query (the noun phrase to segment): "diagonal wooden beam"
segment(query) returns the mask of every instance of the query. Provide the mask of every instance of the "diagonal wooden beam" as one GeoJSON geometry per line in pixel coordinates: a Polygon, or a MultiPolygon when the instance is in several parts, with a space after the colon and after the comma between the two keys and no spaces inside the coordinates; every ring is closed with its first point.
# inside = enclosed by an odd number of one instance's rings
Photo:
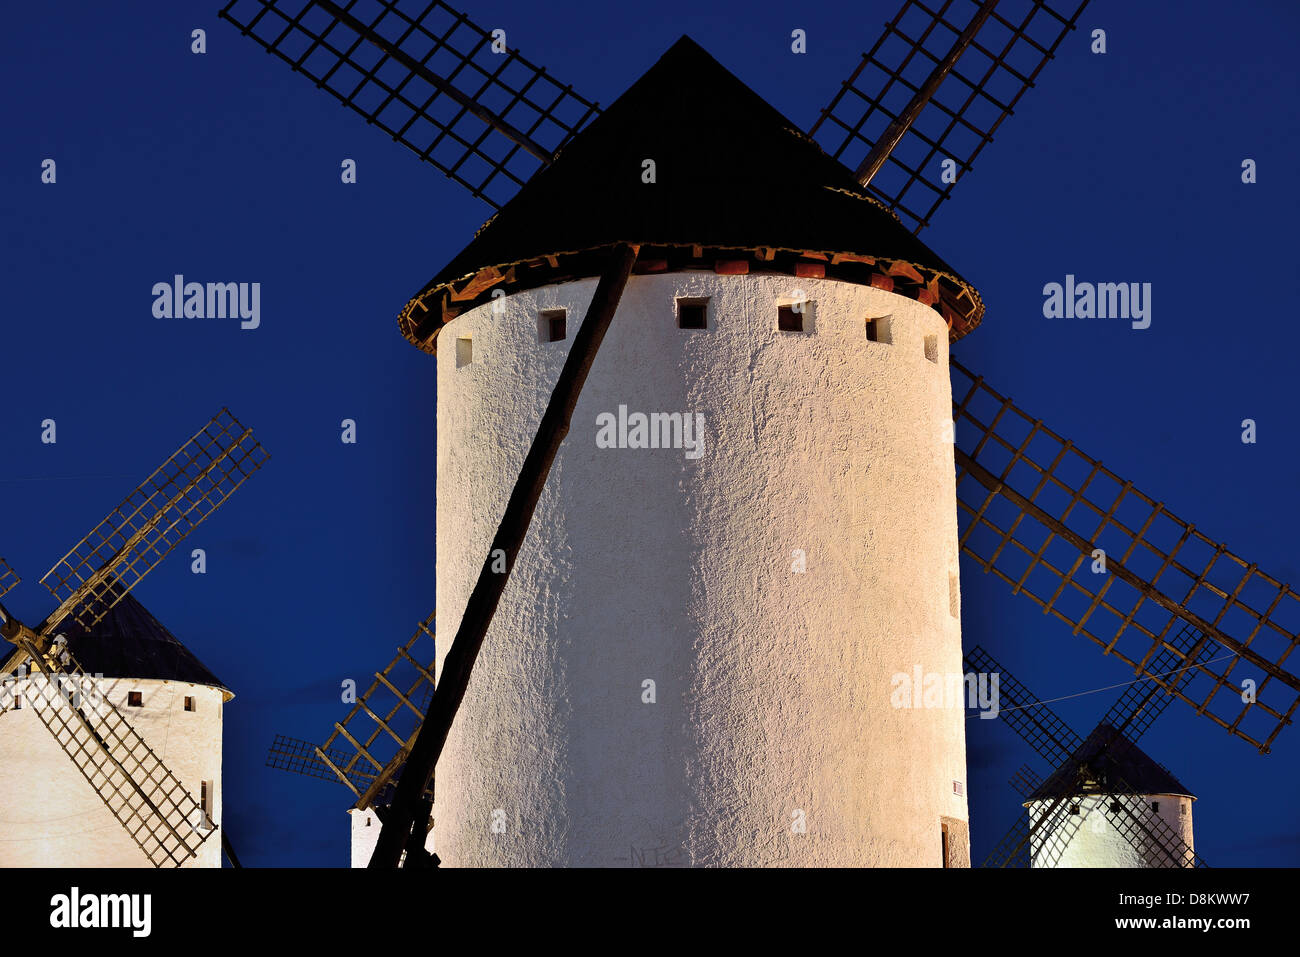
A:
{"type": "Polygon", "coordinates": [[[568,432],[574,409],[632,270],[639,247],[623,243],[614,249],[563,367],[520,472],[450,648],[444,660],[441,678],[410,754],[399,777],[394,797],[369,864],[373,868],[397,868],[408,840],[419,840],[416,846],[423,847],[425,835],[412,833],[428,817],[421,813],[421,800],[466,690],[471,671],[523,543],[558,449],[568,432]],[[506,573],[495,571],[493,555],[500,549],[507,556],[506,573]]]}

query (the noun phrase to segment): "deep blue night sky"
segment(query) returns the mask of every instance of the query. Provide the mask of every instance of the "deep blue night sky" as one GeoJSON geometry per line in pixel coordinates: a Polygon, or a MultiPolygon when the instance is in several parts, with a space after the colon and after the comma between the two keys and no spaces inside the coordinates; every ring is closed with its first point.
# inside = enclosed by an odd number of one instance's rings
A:
{"type": "MultiPolygon", "coordinates": [[[[217,5],[152,1],[121,6],[55,2],[15,6],[0,37],[0,69],[5,97],[0,183],[4,289],[0,552],[26,579],[6,602],[29,621],[52,607],[38,577],[223,404],[254,429],[273,456],[268,466],[134,593],[238,694],[225,711],[225,823],[245,865],[347,865],[346,790],[263,767],[274,732],[321,740],[342,712],[339,683],[380,668],[434,606],[434,362],[398,335],[396,312],[469,239],[491,210],[216,18],[217,5]],[[242,332],[234,320],[156,320],[149,289],[177,272],[197,281],[261,281],[262,328],[242,332]],[[190,574],[188,548],[208,550],[208,575],[190,574]],[[342,158],[358,161],[358,185],[339,183],[342,158]],[[207,29],[207,55],[190,54],[190,31],[207,29]],[[358,444],[339,442],[341,419],[358,421],[358,444]],[[56,159],[58,184],[41,185],[40,162],[56,159]],[[57,445],[39,442],[44,418],[58,421],[57,445]]],[[[1164,3],[1097,1],[922,237],[979,288],[989,308],[984,325],[953,349],[958,359],[1180,516],[1285,582],[1298,583],[1293,321],[1295,254],[1299,7],[1281,0],[1164,3]],[[1153,325],[1042,318],[1042,286],[1069,273],[1082,279],[1153,283],[1153,325]],[[1110,52],[1091,55],[1087,34],[1105,28],[1110,52]],[[1258,421],[1258,444],[1240,442],[1241,419],[1258,421]],[[1241,184],[1242,159],[1258,161],[1258,184],[1241,184]]],[[[806,130],[895,10],[897,1],[800,5],[768,0],[615,4],[473,0],[469,15],[590,98],[606,106],[684,32],[806,130]],[[808,54],[790,53],[792,29],[807,30],[808,54]]],[[[1212,865],[1300,864],[1300,731],[1286,730],[1266,758],[1175,702],[1142,744],[1196,792],[1196,847],[1212,865]]],[[[1045,699],[1125,681],[1126,670],[962,559],[964,641],[983,644],[1045,699]]],[[[969,768],[974,854],[979,861],[1014,820],[1018,800],[1005,781],[1031,753],[999,722],[970,722],[969,768]]],[[[1118,693],[1111,691],[1065,701],[1058,710],[1084,735],[1118,693]]]]}

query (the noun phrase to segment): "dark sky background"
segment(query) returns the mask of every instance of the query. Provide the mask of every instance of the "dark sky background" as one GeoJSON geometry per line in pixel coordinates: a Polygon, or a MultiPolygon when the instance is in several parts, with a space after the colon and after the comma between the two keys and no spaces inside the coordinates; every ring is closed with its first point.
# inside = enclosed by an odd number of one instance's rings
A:
{"type": "MultiPolygon", "coordinates": [[[[383,665],[434,605],[435,363],[401,339],[394,317],[408,298],[470,239],[490,210],[216,18],[217,3],[138,2],[125,6],[55,2],[14,6],[0,35],[4,144],[0,159],[3,284],[0,551],[26,579],[7,603],[29,621],[51,610],[38,577],[223,404],[254,429],[273,456],[268,466],[134,593],[238,694],[225,711],[225,824],[246,865],[347,865],[349,794],[340,786],[263,767],[274,732],[321,740],[343,712],[339,684],[383,665]],[[195,281],[261,281],[262,328],[243,332],[234,320],[155,320],[150,287],[178,272],[195,281]],[[207,576],[189,573],[190,547],[208,550],[207,576]],[[358,161],[358,185],[338,182],[343,157],[358,161]],[[190,54],[190,30],[208,30],[207,55],[190,54]],[[358,421],[358,444],[339,442],[341,419],[358,421]],[[40,422],[57,420],[58,444],[40,444],[40,422]],[[40,162],[57,160],[58,184],[41,185],[40,162]]],[[[1284,581],[1298,582],[1294,327],[1297,122],[1296,5],[1288,0],[1164,4],[1097,0],[922,238],[980,288],[989,309],[984,325],[954,349],[957,358],[1177,514],[1284,581]],[[1152,282],[1153,325],[1140,333],[1126,323],[1042,318],[1042,286],[1069,273],[1096,281],[1152,282]],[[1088,33],[1104,27],[1110,52],[1090,54],[1088,33]],[[1243,158],[1257,160],[1259,183],[1240,183],[1243,158]],[[1240,442],[1240,421],[1257,420],[1258,444],[1240,442]]],[[[805,130],[894,12],[896,1],[797,5],[769,0],[611,4],[474,0],[471,17],[605,106],[686,32],[805,130]],[[808,54],[789,53],[792,29],[807,30],[808,54]]],[[[1142,743],[1197,793],[1196,847],[1212,865],[1300,864],[1300,732],[1286,730],[1267,757],[1175,702],[1142,743]]],[[[962,558],[963,628],[1045,699],[1125,681],[1126,670],[962,558]]],[[[969,769],[974,855],[981,861],[1020,810],[1007,780],[1031,753],[1001,722],[969,722],[969,769]]],[[[1058,711],[1085,735],[1118,693],[1110,691],[1065,701],[1058,711]]]]}

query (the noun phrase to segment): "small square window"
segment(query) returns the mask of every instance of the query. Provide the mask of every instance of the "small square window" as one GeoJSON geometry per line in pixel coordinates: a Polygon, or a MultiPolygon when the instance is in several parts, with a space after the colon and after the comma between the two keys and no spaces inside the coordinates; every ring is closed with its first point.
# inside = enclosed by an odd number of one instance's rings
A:
{"type": "Polygon", "coordinates": [[[934,363],[938,362],[938,336],[926,336],[924,340],[924,349],[926,359],[934,363]]]}
{"type": "Polygon", "coordinates": [[[1072,804],[1070,808],[1070,814],[1077,817],[1080,813],[1080,806],[1076,804],[1072,804]]]}
{"type": "Polygon", "coordinates": [[[1151,804],[1151,809],[1154,813],[1159,811],[1159,802],[1154,800],[1151,804]]]}
{"type": "Polygon", "coordinates": [[[892,344],[891,331],[892,314],[886,316],[866,319],[865,323],[866,329],[866,337],[868,341],[884,344],[892,344]]]}
{"type": "Polygon", "coordinates": [[[566,326],[567,312],[563,309],[545,310],[539,314],[539,341],[544,342],[555,342],[562,341],[567,337],[566,326]]]}
{"type": "Polygon", "coordinates": [[[128,694],[128,706],[135,707],[143,707],[142,692],[138,691],[130,691],[128,694]]]}
{"type": "Polygon", "coordinates": [[[462,368],[472,363],[473,359],[473,354],[472,341],[471,337],[458,337],[456,341],[456,364],[457,368],[462,368]]]}
{"type": "Polygon", "coordinates": [[[1112,813],[1121,813],[1121,805],[1119,801],[1115,801],[1110,803],[1110,809],[1112,813]]]}
{"type": "Polygon", "coordinates": [[[684,329],[702,330],[707,328],[707,320],[708,298],[680,298],[676,300],[678,327],[684,329]]]}
{"type": "Polygon", "coordinates": [[[192,696],[186,696],[184,699],[184,710],[187,712],[193,712],[196,710],[195,703],[195,698],[192,696]]]}
{"type": "Polygon", "coordinates": [[[794,305],[780,305],[778,309],[778,330],[789,332],[804,332],[804,314],[800,311],[796,311],[794,305]]]}

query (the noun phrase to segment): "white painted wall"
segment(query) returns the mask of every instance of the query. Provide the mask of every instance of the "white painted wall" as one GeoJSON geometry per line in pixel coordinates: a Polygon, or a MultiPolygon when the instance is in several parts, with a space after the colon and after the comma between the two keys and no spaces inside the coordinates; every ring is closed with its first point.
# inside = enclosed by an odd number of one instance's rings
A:
{"type": "MultiPolygon", "coordinates": [[[[940,865],[940,816],[965,821],[963,713],[961,706],[895,709],[890,698],[895,673],[961,673],[960,628],[949,594],[958,566],[946,326],[933,310],[882,290],[832,281],[692,272],[632,278],[587,383],[437,770],[437,850],[447,865],[940,865]],[[694,462],[677,449],[597,449],[596,416],[625,404],[630,412],[701,412],[706,418],[706,452],[694,462]],[[776,307],[799,287],[816,303],[811,334],[778,332],[776,307]],[[677,329],[673,299],[712,296],[706,332],[677,329]],[[865,318],[891,315],[892,345],[867,342],[865,318]],[[641,701],[646,679],[656,682],[656,704],[641,701]],[[792,573],[795,549],[806,554],[807,572],[792,573]],[[936,339],[938,363],[925,358],[926,336],[936,339]]],[[[442,334],[437,364],[439,669],[569,347],[596,286],[594,279],[518,293],[460,316],[442,334]],[[539,342],[538,311],[567,308],[568,339],[555,344],[539,342]],[[458,368],[456,340],[469,336],[474,360],[458,368]]]]}
{"type": "Polygon", "coordinates": [[[353,807],[349,810],[350,828],[350,867],[355,868],[366,868],[377,842],[382,824],[372,809],[361,810],[353,807]]]}
{"type": "MultiPolygon", "coordinates": [[[[1168,857],[1157,852],[1145,856],[1116,826],[1117,820],[1129,820],[1122,812],[1109,812],[1100,796],[1093,795],[1079,798],[1082,819],[1067,842],[1060,832],[1070,826],[1072,815],[1061,816],[1059,825],[1031,840],[1032,867],[1093,867],[1126,868],[1169,867],[1168,857]]],[[[1142,808],[1145,815],[1161,819],[1193,850],[1192,796],[1161,794],[1142,796],[1142,808]],[[1151,811],[1153,801],[1159,805],[1159,811],[1151,811]]],[[[1026,805],[1032,821],[1046,813],[1051,802],[1030,802],[1026,805]]]]}
{"type": "MultiPolygon", "coordinates": [[[[152,866],[25,700],[23,708],[0,713],[0,867],[148,867],[152,866]]],[[[212,781],[212,821],[222,822],[221,757],[223,692],[219,689],[179,682],[135,679],[104,679],[104,693],[198,801],[201,781],[212,781]],[[127,704],[129,691],[142,691],[143,707],[132,707],[127,704]],[[195,697],[196,711],[184,712],[184,696],[195,697]]],[[[220,835],[215,830],[185,867],[221,867],[220,835]]]]}

